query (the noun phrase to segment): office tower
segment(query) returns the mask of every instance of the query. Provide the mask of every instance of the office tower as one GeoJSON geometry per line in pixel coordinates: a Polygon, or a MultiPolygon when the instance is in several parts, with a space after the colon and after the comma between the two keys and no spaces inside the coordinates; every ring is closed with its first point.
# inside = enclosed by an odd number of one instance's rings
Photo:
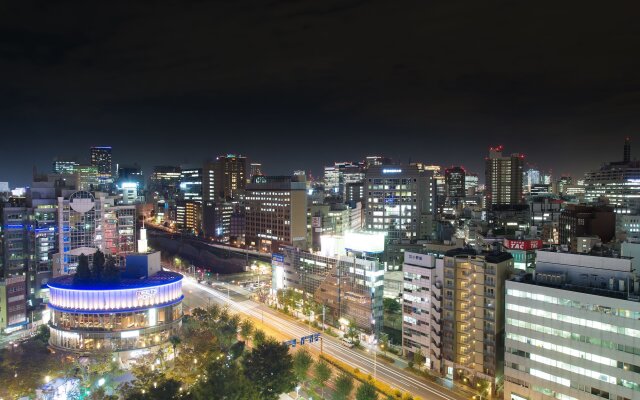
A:
{"type": "Polygon", "coordinates": [[[382,326],[383,304],[382,306],[384,269],[379,260],[363,258],[356,254],[327,256],[306,252],[292,246],[284,246],[279,253],[274,253],[274,278],[281,277],[272,287],[276,289],[293,289],[302,293],[306,301],[312,300],[317,304],[324,307],[325,323],[345,329],[350,323],[354,323],[357,328],[376,337],[382,326]]]}
{"type": "MultiPolygon", "coordinates": [[[[215,164],[215,179],[214,183],[216,199],[239,199],[244,192],[246,184],[247,168],[247,161],[244,156],[230,154],[217,157],[215,164]]],[[[215,200],[213,198],[209,200],[215,200]]]]}
{"type": "Polygon", "coordinates": [[[193,200],[177,200],[176,203],[176,221],[175,219],[176,228],[182,232],[197,235],[201,234],[203,227],[203,206],[201,201],[193,200]]]}
{"type": "Polygon", "coordinates": [[[153,193],[157,193],[157,197],[167,201],[176,199],[179,189],[181,174],[181,168],[177,166],[155,166],[149,180],[149,191],[153,193]]]}
{"type": "Polygon", "coordinates": [[[388,164],[392,164],[392,160],[389,158],[382,156],[367,156],[365,160],[365,167],[368,168],[372,166],[383,165],[388,164]]]}
{"type": "Polygon", "coordinates": [[[260,176],[264,175],[262,169],[262,164],[260,163],[250,163],[249,171],[249,175],[247,181],[247,183],[251,183],[252,179],[256,176],[260,176]]]}
{"type": "Polygon", "coordinates": [[[121,197],[119,202],[122,204],[135,204],[144,202],[144,177],[141,168],[136,163],[132,166],[124,166],[118,168],[118,174],[116,182],[116,186],[121,197]]]}
{"type": "Polygon", "coordinates": [[[62,160],[57,159],[53,161],[53,167],[52,172],[56,174],[73,174],[75,167],[79,165],[76,161],[62,160]]]}
{"type": "Polygon", "coordinates": [[[367,168],[365,180],[365,229],[369,231],[386,232],[390,240],[414,239],[422,239],[430,236],[433,230],[432,223],[434,208],[434,184],[432,171],[420,171],[417,166],[380,165],[367,168]]]}
{"type": "Polygon", "coordinates": [[[504,351],[502,339],[504,332],[504,283],[513,273],[513,259],[510,253],[502,252],[495,252],[479,254],[470,249],[456,249],[445,252],[444,261],[444,282],[442,340],[442,350],[446,376],[461,379],[468,379],[472,382],[479,380],[489,381],[495,388],[494,379],[501,376],[504,351]]]}
{"type": "Polygon", "coordinates": [[[518,276],[506,282],[506,305],[504,399],[637,399],[640,395],[640,368],[638,364],[640,328],[640,287],[633,259],[616,256],[581,255],[550,251],[538,251],[535,275],[518,276]]]}
{"type": "Polygon", "coordinates": [[[535,184],[530,187],[529,195],[534,196],[544,195],[551,194],[551,185],[547,184],[535,184]]]}
{"type": "Polygon", "coordinates": [[[559,180],[557,181],[556,182],[556,188],[555,193],[560,196],[567,194],[566,191],[567,186],[572,185],[573,179],[572,181],[572,177],[568,176],[561,176],[559,180]]]}
{"type": "MultiPolygon", "coordinates": [[[[442,349],[442,303],[443,271],[443,258],[437,258],[433,255],[406,251],[402,271],[404,277],[403,282],[402,296],[403,302],[402,345],[404,355],[412,358],[414,354],[419,353],[425,357],[425,368],[441,371],[442,349]]],[[[423,367],[419,364],[418,369],[423,367]]]]}
{"type": "Polygon", "coordinates": [[[246,186],[245,207],[246,229],[246,243],[250,246],[262,251],[272,252],[277,250],[280,245],[291,245],[302,248],[306,248],[307,219],[306,214],[307,207],[306,198],[306,179],[302,174],[292,176],[255,176],[253,182],[246,186]]]}
{"type": "Polygon", "coordinates": [[[182,167],[181,171],[179,189],[180,187],[180,198],[183,200],[192,200],[198,202],[203,202],[203,168],[182,167]]]}
{"type": "Polygon", "coordinates": [[[624,161],[612,162],[603,165],[600,169],[587,172],[585,175],[585,201],[591,203],[596,203],[600,202],[602,198],[606,198],[611,206],[615,207],[615,212],[621,214],[632,214],[636,215],[640,214],[640,161],[630,161],[630,142],[627,137],[624,148],[624,161]]]}
{"type": "Polygon", "coordinates": [[[358,182],[353,182],[345,184],[345,203],[348,203],[350,206],[354,206],[355,204],[364,200],[364,188],[365,186],[363,181],[358,182]]]}
{"type": "Polygon", "coordinates": [[[542,175],[540,170],[534,168],[530,168],[523,172],[523,186],[524,184],[523,191],[530,194],[532,186],[542,183],[542,175]]]}
{"type": "Polygon", "coordinates": [[[348,230],[350,230],[350,210],[345,204],[339,203],[331,204],[311,204],[307,206],[307,243],[309,247],[315,251],[320,249],[322,235],[342,235],[348,230]]]}
{"type": "Polygon", "coordinates": [[[239,207],[239,203],[236,201],[224,201],[220,200],[216,202],[204,202],[203,209],[202,230],[207,237],[211,237],[220,240],[226,241],[230,238],[231,226],[231,216],[239,207]]]}
{"type": "Polygon", "coordinates": [[[95,146],[90,149],[90,165],[98,168],[98,177],[100,189],[104,191],[108,191],[113,182],[112,148],[109,146],[95,146]]]}
{"type": "Polygon", "coordinates": [[[467,195],[471,196],[475,195],[476,192],[478,188],[479,183],[479,179],[477,174],[467,172],[465,176],[465,189],[467,193],[467,195]]]}
{"type": "Polygon", "coordinates": [[[72,273],[77,266],[78,258],[81,254],[87,255],[91,260],[94,253],[98,250],[114,256],[118,264],[124,255],[134,252],[135,248],[136,208],[132,205],[117,206],[115,197],[108,197],[101,193],[98,197],[87,191],[81,191],[65,190],[59,198],[57,203],[58,239],[58,253],[54,258],[53,277],[72,273]]]}
{"type": "Polygon", "coordinates": [[[324,168],[324,174],[325,192],[330,195],[337,196],[343,199],[346,199],[346,187],[348,184],[359,183],[363,182],[365,174],[365,165],[358,162],[335,162],[333,166],[328,166],[324,168]]]}
{"type": "Polygon", "coordinates": [[[596,206],[568,204],[562,212],[559,219],[559,237],[561,245],[567,245],[572,249],[576,250],[576,238],[581,237],[594,236],[598,236],[604,244],[613,239],[615,235],[616,218],[612,208],[608,206],[596,206]]]}
{"type": "Polygon", "coordinates": [[[76,178],[74,185],[78,190],[91,191],[98,190],[100,183],[100,175],[98,166],[86,165],[76,165],[74,169],[74,174],[76,178]]]}
{"type": "Polygon", "coordinates": [[[466,193],[466,186],[465,182],[466,172],[463,167],[455,166],[445,169],[445,186],[446,196],[449,198],[461,198],[465,197],[466,193]]]}
{"type": "Polygon", "coordinates": [[[499,146],[490,148],[489,157],[486,158],[485,175],[486,173],[486,185],[487,207],[489,208],[495,205],[507,205],[520,204],[522,201],[522,189],[523,167],[524,155],[515,153],[509,156],[502,156],[503,146],[499,146]]]}

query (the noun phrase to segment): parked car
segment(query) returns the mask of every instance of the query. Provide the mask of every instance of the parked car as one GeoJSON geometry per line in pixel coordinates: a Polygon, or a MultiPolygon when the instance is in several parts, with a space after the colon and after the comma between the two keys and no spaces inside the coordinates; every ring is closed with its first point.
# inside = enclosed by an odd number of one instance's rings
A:
{"type": "Polygon", "coordinates": [[[342,344],[347,347],[349,348],[353,348],[354,347],[354,343],[350,340],[346,338],[343,338],[342,340],[342,344]]]}

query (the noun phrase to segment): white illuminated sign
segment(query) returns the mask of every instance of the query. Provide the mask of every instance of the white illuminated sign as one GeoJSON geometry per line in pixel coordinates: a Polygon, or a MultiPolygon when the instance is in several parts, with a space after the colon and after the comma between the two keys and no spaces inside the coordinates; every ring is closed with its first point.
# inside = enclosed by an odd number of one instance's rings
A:
{"type": "Polygon", "coordinates": [[[141,289],[136,291],[136,296],[138,300],[149,300],[153,299],[156,295],[157,293],[157,289],[153,288],[149,289],[141,289]]]}
{"type": "Polygon", "coordinates": [[[133,331],[125,331],[121,332],[121,338],[130,338],[139,337],[139,330],[135,330],[133,331]]]}
{"type": "Polygon", "coordinates": [[[383,171],[381,171],[385,174],[390,173],[401,173],[402,171],[402,169],[394,169],[391,168],[387,169],[383,169],[383,171]]]}
{"type": "Polygon", "coordinates": [[[377,253],[384,252],[385,234],[383,233],[370,233],[348,232],[345,236],[345,242],[344,247],[351,250],[372,253],[377,253]]]}

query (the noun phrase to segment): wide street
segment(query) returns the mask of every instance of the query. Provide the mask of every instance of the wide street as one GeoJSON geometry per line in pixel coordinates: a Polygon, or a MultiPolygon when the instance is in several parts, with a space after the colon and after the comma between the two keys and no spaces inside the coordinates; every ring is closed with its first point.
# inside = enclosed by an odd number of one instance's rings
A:
{"type": "MultiPolygon", "coordinates": [[[[210,286],[197,283],[193,278],[185,278],[183,288],[185,298],[184,303],[186,308],[205,307],[212,302],[220,304],[228,304],[231,310],[251,317],[258,321],[263,321],[271,330],[279,332],[282,338],[299,338],[315,332],[302,322],[296,321],[264,305],[248,299],[247,291],[234,285],[216,284],[210,286]]],[[[403,391],[409,392],[424,399],[462,400],[468,398],[426,380],[422,380],[399,368],[381,361],[375,362],[373,356],[363,351],[349,348],[341,344],[340,340],[327,335],[323,335],[323,352],[366,373],[375,375],[377,379],[403,391]]],[[[320,344],[316,342],[304,346],[312,346],[317,354],[320,349],[320,344]]]]}

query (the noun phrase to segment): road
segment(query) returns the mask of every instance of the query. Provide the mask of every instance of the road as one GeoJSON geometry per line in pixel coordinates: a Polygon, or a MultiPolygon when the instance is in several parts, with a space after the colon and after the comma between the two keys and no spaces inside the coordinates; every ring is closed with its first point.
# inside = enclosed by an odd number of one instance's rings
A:
{"type": "MultiPolygon", "coordinates": [[[[212,302],[220,304],[228,304],[231,310],[250,316],[277,331],[285,338],[299,338],[313,332],[308,326],[301,322],[295,321],[264,305],[247,299],[247,292],[243,289],[233,285],[226,286],[220,285],[209,286],[200,284],[191,278],[186,278],[183,282],[184,303],[186,308],[205,307],[212,302]]],[[[383,362],[377,362],[375,374],[377,379],[403,391],[409,392],[424,399],[451,400],[462,400],[467,398],[435,384],[415,377],[406,371],[383,362]]],[[[345,347],[339,340],[328,335],[323,335],[323,352],[347,364],[358,368],[365,373],[374,375],[374,360],[373,356],[358,350],[345,347]]],[[[312,346],[319,352],[319,343],[315,342],[304,346],[312,346]]]]}

